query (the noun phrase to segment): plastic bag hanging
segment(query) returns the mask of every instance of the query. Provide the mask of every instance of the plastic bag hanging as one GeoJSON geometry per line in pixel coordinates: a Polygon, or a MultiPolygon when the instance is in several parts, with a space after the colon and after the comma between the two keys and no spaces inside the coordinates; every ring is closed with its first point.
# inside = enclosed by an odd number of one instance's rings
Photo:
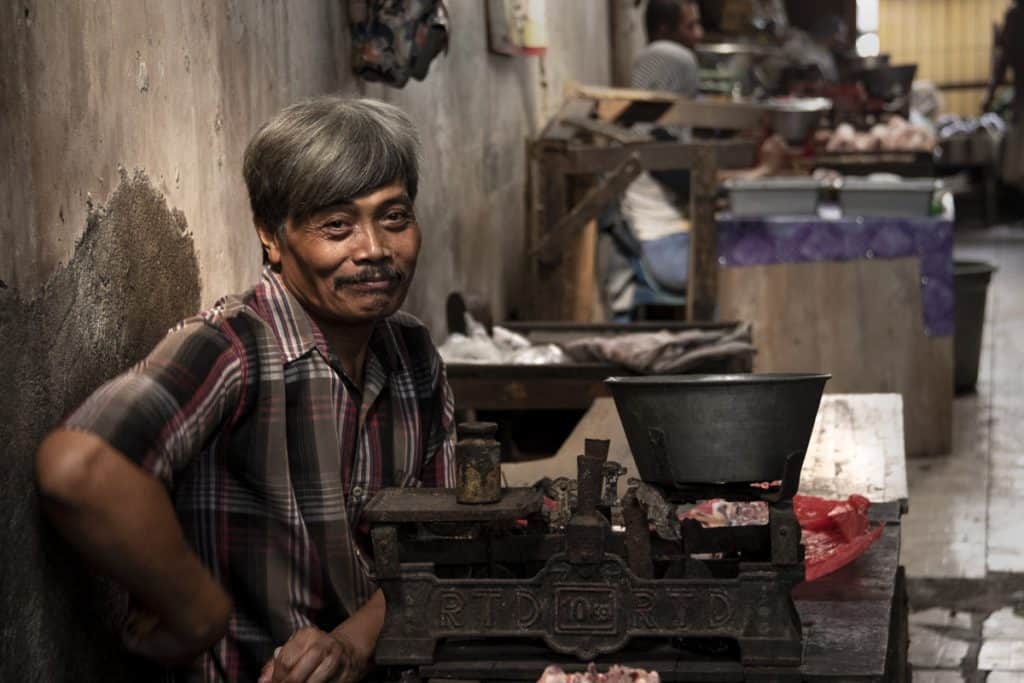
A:
{"type": "Polygon", "coordinates": [[[395,87],[403,87],[410,77],[421,80],[426,77],[431,62],[438,53],[448,50],[448,12],[442,0],[353,0],[350,4],[350,18],[353,70],[359,77],[369,81],[379,81],[395,87]]]}

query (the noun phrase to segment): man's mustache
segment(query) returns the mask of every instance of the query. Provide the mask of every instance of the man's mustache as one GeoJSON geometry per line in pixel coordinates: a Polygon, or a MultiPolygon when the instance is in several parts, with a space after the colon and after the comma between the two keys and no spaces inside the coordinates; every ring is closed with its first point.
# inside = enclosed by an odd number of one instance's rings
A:
{"type": "Polygon", "coordinates": [[[361,284],[369,282],[390,281],[399,283],[405,279],[405,274],[393,265],[389,264],[381,264],[383,265],[365,268],[353,275],[345,276],[339,276],[334,279],[335,285],[339,287],[349,285],[361,284]]]}

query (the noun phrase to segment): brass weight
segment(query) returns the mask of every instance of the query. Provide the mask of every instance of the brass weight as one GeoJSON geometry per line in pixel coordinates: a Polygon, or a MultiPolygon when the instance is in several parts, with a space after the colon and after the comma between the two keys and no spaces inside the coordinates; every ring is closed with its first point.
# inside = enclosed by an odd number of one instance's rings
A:
{"type": "Polygon", "coordinates": [[[494,503],[501,499],[500,443],[494,439],[497,429],[497,424],[488,422],[466,422],[458,425],[458,433],[459,439],[456,445],[456,498],[458,503],[471,504],[494,503]]]}

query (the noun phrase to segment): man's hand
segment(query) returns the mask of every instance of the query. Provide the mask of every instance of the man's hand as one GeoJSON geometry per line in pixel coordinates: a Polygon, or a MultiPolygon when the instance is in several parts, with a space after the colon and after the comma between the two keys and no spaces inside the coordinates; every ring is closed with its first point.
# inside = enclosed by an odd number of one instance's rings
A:
{"type": "Polygon", "coordinates": [[[788,161],[789,157],[789,152],[788,147],[784,139],[776,133],[764,140],[760,147],[760,160],[761,164],[765,169],[767,174],[771,175],[780,171],[788,161]]]}
{"type": "Polygon", "coordinates": [[[311,627],[299,630],[281,647],[276,650],[272,659],[265,664],[258,683],[351,683],[361,680],[368,671],[378,637],[384,621],[387,606],[382,592],[379,588],[365,604],[330,633],[311,627]]]}
{"type": "Polygon", "coordinates": [[[361,679],[368,669],[368,656],[360,653],[344,636],[336,633],[332,635],[313,627],[308,627],[298,631],[281,647],[276,651],[274,656],[264,667],[258,683],[353,683],[361,679]]]}

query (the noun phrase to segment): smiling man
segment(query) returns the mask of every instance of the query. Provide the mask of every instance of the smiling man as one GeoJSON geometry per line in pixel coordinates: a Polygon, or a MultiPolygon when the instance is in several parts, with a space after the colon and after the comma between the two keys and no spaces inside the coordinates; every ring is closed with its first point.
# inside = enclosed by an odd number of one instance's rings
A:
{"type": "Polygon", "coordinates": [[[260,283],[244,294],[225,297],[208,310],[176,327],[140,364],[101,387],[41,444],[37,458],[38,481],[45,509],[60,532],[95,565],[127,587],[138,607],[124,634],[128,648],[169,665],[178,681],[353,681],[365,674],[384,618],[384,599],[369,577],[368,530],[360,520],[365,503],[383,486],[452,485],[453,401],[439,357],[424,326],[400,310],[414,273],[422,235],[413,208],[418,186],[418,139],[410,121],[398,108],[376,101],[321,97],[290,106],[259,130],[246,149],[244,174],[266,266],[260,283]]]}

